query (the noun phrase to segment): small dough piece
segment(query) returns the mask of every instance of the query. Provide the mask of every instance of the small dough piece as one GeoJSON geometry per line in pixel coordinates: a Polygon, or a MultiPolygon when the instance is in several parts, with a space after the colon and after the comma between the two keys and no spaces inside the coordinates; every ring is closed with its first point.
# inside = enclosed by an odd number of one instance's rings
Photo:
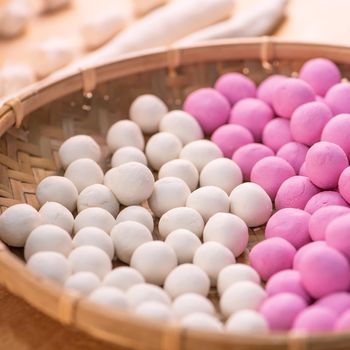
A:
{"type": "Polygon", "coordinates": [[[131,306],[131,307],[135,308],[139,305],[145,302],[151,301],[155,301],[160,302],[166,305],[171,305],[171,300],[168,294],[160,287],[153,284],[143,283],[141,284],[137,284],[132,286],[127,290],[126,295],[131,306]]]}
{"type": "Polygon", "coordinates": [[[71,275],[65,282],[64,287],[71,290],[76,291],[86,296],[88,295],[100,286],[101,281],[100,280],[94,273],[88,272],[78,272],[78,273],[71,275]]]}
{"type": "Polygon", "coordinates": [[[127,146],[119,148],[115,151],[112,157],[111,161],[111,165],[112,167],[116,167],[123,164],[131,162],[138,162],[142,164],[147,165],[147,159],[144,153],[139,148],[132,146],[127,146]]]}
{"type": "Polygon", "coordinates": [[[166,323],[174,320],[174,317],[171,309],[169,306],[159,302],[155,301],[149,301],[143,303],[136,307],[134,311],[136,315],[140,316],[144,318],[151,319],[157,321],[161,321],[162,323],[166,322],[166,323]]]}
{"type": "Polygon", "coordinates": [[[126,292],[128,289],[137,284],[141,284],[145,283],[143,276],[136,270],[130,267],[122,266],[123,267],[118,267],[109,272],[104,278],[102,284],[108,286],[112,286],[118,288],[123,291],[126,292]]]}
{"type": "Polygon", "coordinates": [[[261,334],[265,334],[269,332],[269,327],[267,322],[263,316],[259,312],[252,310],[241,310],[231,316],[227,321],[225,325],[225,328],[227,332],[235,334],[241,334],[241,335],[245,334],[250,335],[261,334]]]}
{"type": "Polygon", "coordinates": [[[129,304],[126,295],[120,290],[118,288],[106,286],[101,286],[93,291],[88,297],[88,300],[95,303],[106,307],[110,310],[126,310],[129,308],[129,304]]]}
{"type": "Polygon", "coordinates": [[[211,301],[201,295],[193,293],[187,293],[181,295],[174,300],[172,306],[173,311],[176,316],[181,319],[182,318],[193,313],[198,313],[196,312],[205,313],[211,315],[215,315],[215,309],[211,301]]]}
{"type": "Polygon", "coordinates": [[[198,313],[193,313],[188,315],[181,320],[181,326],[188,329],[191,329],[203,331],[218,332],[222,332],[223,328],[223,326],[221,322],[215,317],[206,313],[196,312],[198,313]]]}
{"type": "Polygon", "coordinates": [[[153,232],[154,227],[154,223],[153,218],[149,210],[141,206],[129,206],[125,208],[124,208],[119,214],[116,219],[117,224],[118,224],[125,221],[134,221],[139,223],[142,224],[147,227],[150,232],[153,232]]]}

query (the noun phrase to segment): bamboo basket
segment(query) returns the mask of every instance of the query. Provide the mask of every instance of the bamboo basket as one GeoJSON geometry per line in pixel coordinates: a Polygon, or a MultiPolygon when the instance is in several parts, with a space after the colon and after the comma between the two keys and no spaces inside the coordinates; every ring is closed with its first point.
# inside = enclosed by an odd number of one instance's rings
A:
{"type": "MultiPolygon", "coordinates": [[[[35,196],[36,185],[42,178],[60,172],[57,152],[62,141],[75,134],[91,134],[103,147],[106,130],[114,121],[127,117],[128,109],[133,99],[143,93],[153,93],[164,99],[170,108],[178,108],[187,94],[197,88],[212,85],[219,75],[231,71],[243,72],[258,83],[272,73],[294,75],[305,60],[314,57],[326,57],[336,62],[345,78],[350,77],[350,48],[300,43],[291,43],[269,38],[221,41],[184,48],[173,48],[149,51],[143,55],[131,56],[99,66],[78,70],[69,75],[48,79],[4,103],[0,108],[0,206],[2,211],[14,204],[24,202],[39,207],[35,196]]],[[[66,325],[71,326],[111,343],[133,349],[190,350],[224,350],[228,349],[247,350],[317,350],[328,349],[337,350],[350,348],[350,333],[322,334],[309,337],[280,334],[273,334],[266,336],[236,336],[188,330],[175,326],[168,326],[140,319],[128,313],[110,311],[90,303],[77,294],[65,291],[56,284],[28,272],[21,258],[21,253],[0,243],[0,281],[9,291],[23,299],[42,312],[66,325]]],[[[251,231],[250,247],[262,238],[262,231],[251,231]]]]}

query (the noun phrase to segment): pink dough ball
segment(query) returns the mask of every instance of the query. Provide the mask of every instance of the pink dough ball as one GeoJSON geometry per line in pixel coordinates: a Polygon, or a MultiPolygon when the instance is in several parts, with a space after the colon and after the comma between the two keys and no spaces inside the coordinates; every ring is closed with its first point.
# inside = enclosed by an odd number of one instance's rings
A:
{"type": "Polygon", "coordinates": [[[265,300],[260,309],[260,313],[264,316],[268,324],[270,329],[274,331],[285,331],[290,330],[294,322],[297,317],[307,306],[306,302],[299,296],[295,294],[289,293],[282,293],[272,296],[265,300]]]}
{"type": "Polygon", "coordinates": [[[287,79],[287,77],[282,75],[279,75],[275,74],[277,75],[272,75],[261,82],[257,90],[257,97],[261,100],[272,106],[272,97],[274,93],[276,87],[282,80],[287,79]]]}
{"type": "Polygon", "coordinates": [[[335,313],[337,316],[341,316],[344,312],[350,308],[350,294],[346,292],[340,292],[338,293],[334,293],[326,296],[318,300],[315,304],[316,305],[322,307],[324,307],[335,313]]]}
{"type": "Polygon", "coordinates": [[[275,206],[277,210],[284,208],[293,208],[304,209],[309,200],[315,195],[321,191],[312,183],[308,177],[298,175],[300,176],[294,176],[289,178],[282,183],[276,195],[275,200],[275,206]]]}
{"type": "Polygon", "coordinates": [[[295,141],[302,143],[306,145],[311,146],[315,143],[321,140],[321,135],[324,127],[327,123],[332,117],[332,113],[329,107],[324,103],[315,101],[307,103],[297,108],[292,115],[290,125],[291,133],[295,141]]]}
{"type": "Polygon", "coordinates": [[[265,127],[263,131],[262,140],[265,145],[269,147],[276,152],[284,145],[292,141],[293,140],[290,129],[290,121],[286,119],[280,118],[275,118],[268,123],[265,127]]]}
{"type": "Polygon", "coordinates": [[[193,92],[187,96],[184,102],[183,109],[194,117],[198,122],[206,134],[210,134],[216,129],[227,122],[229,117],[230,109],[230,105],[226,98],[214,89],[210,88],[202,88],[193,92]]]}
{"type": "Polygon", "coordinates": [[[241,125],[248,129],[252,134],[256,142],[260,142],[262,137],[262,133],[267,123],[273,119],[274,115],[272,110],[270,106],[266,103],[258,99],[254,98],[248,98],[241,100],[234,105],[231,111],[229,123],[241,125]]]}
{"type": "Polygon", "coordinates": [[[231,105],[233,105],[240,100],[247,98],[256,96],[256,86],[254,82],[243,74],[234,72],[236,73],[229,73],[225,74],[218,78],[215,84],[215,89],[223,95],[230,101],[231,105]]]}
{"type": "Polygon", "coordinates": [[[266,291],[269,297],[281,293],[291,293],[297,295],[307,302],[307,303],[311,303],[311,298],[307,293],[301,282],[301,277],[299,272],[295,270],[285,270],[277,273],[270,278],[266,285],[266,291]]]}
{"type": "Polygon", "coordinates": [[[241,169],[243,175],[244,181],[250,181],[251,170],[256,163],[260,160],[266,157],[273,156],[274,152],[268,147],[262,144],[256,143],[253,143],[242,146],[233,154],[232,160],[234,160],[241,169]]]}
{"type": "Polygon", "coordinates": [[[339,331],[349,331],[350,329],[350,310],[346,310],[342,315],[336,322],[334,328],[334,330],[339,331]]]}
{"type": "Polygon", "coordinates": [[[326,246],[324,247],[315,247],[308,249],[300,260],[298,266],[298,270],[301,276],[302,282],[307,292],[314,298],[318,299],[330,294],[337,292],[347,291],[350,285],[350,270],[348,261],[341,253],[330,247],[326,246]]]}
{"type": "Polygon", "coordinates": [[[336,144],[328,142],[319,142],[315,144],[308,150],[305,161],[306,165],[306,172],[312,182],[317,186],[323,189],[332,189],[336,187],[341,173],[348,165],[348,160],[346,155],[342,149],[336,144]]]}
{"type": "Polygon", "coordinates": [[[261,186],[265,190],[272,200],[274,199],[279,188],[284,181],[289,178],[295,175],[295,172],[292,166],[285,160],[281,158],[275,156],[272,156],[261,159],[253,166],[251,173],[251,181],[261,186]]]}
{"type": "Polygon", "coordinates": [[[309,148],[306,146],[300,143],[296,142],[289,142],[280,148],[276,155],[286,160],[294,169],[297,174],[298,174],[301,167],[305,160],[307,152],[309,148]]]}
{"type": "Polygon", "coordinates": [[[316,59],[311,59],[304,63],[300,70],[299,74],[299,78],[303,80],[309,84],[317,95],[324,96],[327,92],[333,85],[338,84],[341,80],[341,75],[339,70],[337,66],[331,61],[327,59],[323,58],[314,58],[316,59]]]}
{"type": "Polygon", "coordinates": [[[311,215],[303,210],[292,208],[286,208],[278,211],[273,215],[272,215],[267,223],[265,230],[265,237],[268,238],[276,237],[280,237],[286,240],[290,243],[297,249],[310,242],[310,237],[308,228],[309,222],[311,215]]]}
{"type": "Polygon", "coordinates": [[[238,125],[228,124],[230,125],[224,125],[220,127],[212,134],[211,141],[215,143],[222,151],[225,157],[231,158],[234,152],[242,146],[248,144],[253,143],[254,141],[253,137],[249,130],[242,126],[238,125]]]}
{"type": "Polygon", "coordinates": [[[306,103],[314,101],[316,96],[309,84],[302,80],[294,78],[283,79],[276,87],[272,99],[273,103],[273,107],[277,115],[281,117],[287,118],[291,118],[294,111],[300,106],[306,103]]]}
{"type": "Polygon", "coordinates": [[[327,227],[325,233],[325,239],[327,244],[342,253],[346,257],[350,260],[350,214],[346,214],[348,215],[343,215],[331,221],[327,227]]]}
{"type": "Polygon", "coordinates": [[[334,205],[330,205],[319,209],[312,214],[310,218],[309,225],[309,232],[311,237],[313,241],[318,241],[325,240],[325,233],[328,226],[333,220],[339,217],[350,213],[350,209],[346,207],[334,205]]]}
{"type": "Polygon", "coordinates": [[[334,205],[348,207],[348,205],[346,202],[338,192],[332,191],[324,191],[314,195],[308,202],[306,205],[304,210],[311,214],[315,213],[318,209],[332,205],[334,205]]]}
{"type": "Polygon", "coordinates": [[[338,185],[338,189],[343,198],[349,203],[350,203],[350,167],[348,167],[344,169],[339,178],[338,185]]]}
{"type": "Polygon", "coordinates": [[[266,281],[277,272],[291,268],[293,263],[294,256],[296,252],[295,248],[289,242],[282,238],[278,237],[273,237],[260,242],[254,246],[250,252],[249,256],[249,260],[251,265],[259,274],[262,279],[266,281]]]}
{"type": "Polygon", "coordinates": [[[332,111],[334,115],[337,115],[341,113],[350,113],[350,84],[348,83],[339,83],[330,88],[325,97],[325,101],[332,111]]]}
{"type": "Polygon", "coordinates": [[[303,176],[307,176],[306,173],[306,168],[305,161],[301,166],[299,170],[299,175],[303,176]]]}
{"type": "Polygon", "coordinates": [[[299,314],[295,321],[293,325],[292,331],[298,333],[312,333],[325,332],[333,330],[335,324],[337,319],[336,315],[331,311],[325,308],[317,306],[310,306],[299,314]]]}
{"type": "Polygon", "coordinates": [[[325,241],[317,241],[315,242],[311,242],[305,245],[298,250],[295,255],[293,262],[293,267],[294,269],[298,269],[300,265],[300,261],[302,260],[305,253],[311,249],[312,249],[315,247],[327,247],[327,245],[325,241]]]}

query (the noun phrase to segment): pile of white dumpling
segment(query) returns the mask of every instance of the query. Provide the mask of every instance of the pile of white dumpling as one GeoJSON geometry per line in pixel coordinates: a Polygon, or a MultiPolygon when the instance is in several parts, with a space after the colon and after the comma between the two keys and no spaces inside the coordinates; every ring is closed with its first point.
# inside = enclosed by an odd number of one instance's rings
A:
{"type": "Polygon", "coordinates": [[[99,164],[102,159],[101,147],[88,135],[78,135],[67,139],[59,148],[59,158],[65,171],[64,176],[48,176],[38,184],[36,195],[41,207],[39,211],[27,204],[17,204],[7,209],[0,217],[0,239],[11,247],[24,247],[24,255],[29,270],[64,285],[69,290],[79,292],[93,302],[119,310],[129,310],[138,315],[163,322],[176,322],[184,327],[217,331],[266,333],[268,329],[266,322],[255,310],[266,296],[257,272],[247,265],[236,263],[236,258],[245,252],[248,242],[248,226],[258,226],[266,222],[270,214],[261,212],[261,203],[265,201],[267,208],[271,203],[269,197],[261,194],[259,186],[251,183],[242,183],[241,169],[230,159],[224,158],[222,152],[213,142],[206,140],[197,121],[182,110],[169,111],[164,102],[154,95],[141,95],[132,103],[129,114],[131,119],[118,121],[108,130],[106,141],[111,155],[110,169],[104,172],[99,164]],[[207,297],[211,287],[216,287],[220,297],[220,313],[207,297]],[[259,198],[248,203],[246,198],[259,198]],[[120,267],[112,268],[118,260],[120,267]],[[146,142],[143,135],[151,135],[146,142]]]}

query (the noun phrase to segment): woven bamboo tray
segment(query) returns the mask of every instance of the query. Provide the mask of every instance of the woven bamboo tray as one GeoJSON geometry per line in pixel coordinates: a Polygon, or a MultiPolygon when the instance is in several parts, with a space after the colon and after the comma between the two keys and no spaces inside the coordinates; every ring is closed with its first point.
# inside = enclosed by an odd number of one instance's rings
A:
{"type": "MultiPolygon", "coordinates": [[[[118,119],[126,118],[132,99],[143,93],[153,93],[164,99],[171,109],[180,107],[185,96],[191,91],[200,87],[212,85],[220,74],[232,71],[243,72],[258,83],[272,73],[293,75],[307,59],[321,56],[334,60],[339,66],[345,79],[350,77],[350,48],[342,47],[283,42],[269,38],[221,41],[185,48],[171,48],[167,50],[155,50],[140,56],[131,56],[97,67],[82,69],[64,77],[51,78],[22,93],[4,104],[0,109],[0,207],[2,211],[14,204],[24,202],[39,207],[35,196],[36,185],[42,178],[60,172],[57,152],[62,141],[75,134],[89,134],[104,146],[104,136],[109,126],[118,119]]],[[[133,349],[192,350],[224,350],[228,349],[251,350],[275,349],[304,350],[309,349],[346,350],[350,349],[350,333],[324,334],[310,337],[275,334],[264,336],[235,336],[187,330],[140,319],[128,313],[110,311],[90,303],[76,294],[66,291],[47,280],[29,273],[20,257],[22,252],[7,247],[0,243],[0,281],[7,289],[47,315],[67,325],[75,327],[103,340],[133,349]]],[[[263,237],[260,230],[250,232],[250,247],[263,237]]]]}

